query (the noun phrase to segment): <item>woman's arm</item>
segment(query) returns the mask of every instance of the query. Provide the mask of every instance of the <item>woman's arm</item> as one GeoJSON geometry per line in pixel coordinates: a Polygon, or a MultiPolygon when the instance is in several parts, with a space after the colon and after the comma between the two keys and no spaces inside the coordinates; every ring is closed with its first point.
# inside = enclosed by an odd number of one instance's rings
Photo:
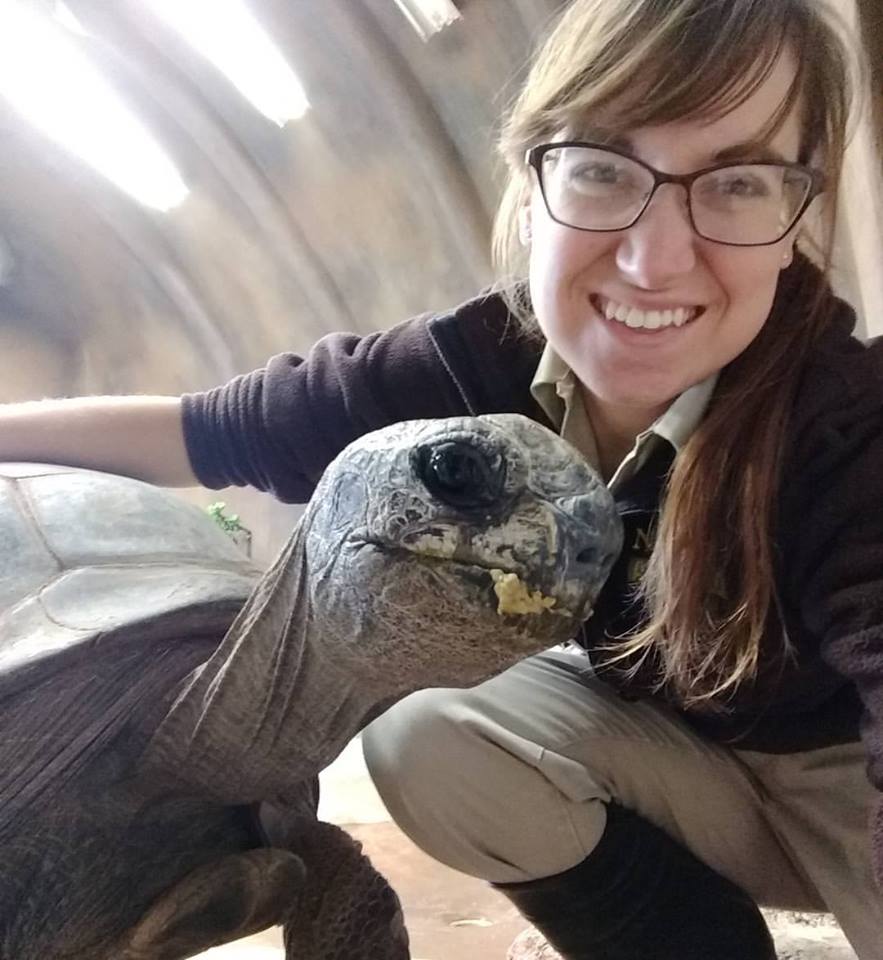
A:
{"type": "Polygon", "coordinates": [[[798,399],[791,446],[797,453],[783,484],[785,509],[792,548],[785,557],[786,574],[793,593],[801,598],[802,618],[809,631],[820,639],[822,659],[856,686],[864,708],[861,734],[868,754],[868,778],[881,794],[875,816],[872,857],[877,880],[883,890],[883,344],[861,351],[854,350],[832,359],[827,369],[820,363],[808,371],[802,395],[798,399]]]}
{"type": "Polygon", "coordinates": [[[501,297],[483,294],[447,314],[419,316],[390,329],[365,335],[331,334],[319,340],[304,358],[287,352],[271,358],[266,367],[234,378],[220,387],[179,397],[98,397],[0,406],[0,460],[28,460],[81,466],[123,474],[167,486],[204,485],[214,490],[237,484],[269,492],[284,502],[306,502],[326,465],[354,438],[398,420],[456,416],[503,410],[531,415],[537,412],[528,389],[540,351],[534,344],[507,334],[511,319],[501,297]]]}
{"type": "Polygon", "coordinates": [[[0,406],[0,461],[35,461],[83,467],[125,475],[165,486],[192,486],[198,483],[190,464],[183,435],[180,399],[175,397],[122,396],[47,400],[0,406]]]}

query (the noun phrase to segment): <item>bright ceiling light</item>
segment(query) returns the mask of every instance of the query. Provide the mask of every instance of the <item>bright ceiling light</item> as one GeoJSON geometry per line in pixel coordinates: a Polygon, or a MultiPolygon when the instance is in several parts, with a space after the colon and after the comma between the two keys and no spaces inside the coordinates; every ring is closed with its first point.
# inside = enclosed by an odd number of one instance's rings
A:
{"type": "Polygon", "coordinates": [[[452,0],[394,0],[424,40],[425,40],[462,17],[452,0]]]}
{"type": "Polygon", "coordinates": [[[199,52],[218,67],[238,90],[265,116],[280,126],[291,120],[299,119],[310,109],[304,88],[281,54],[241,0],[144,0],[156,13],[178,32],[199,52]]]}
{"type": "Polygon", "coordinates": [[[56,0],[54,7],[53,14],[56,20],[63,26],[72,32],[82,36],[89,36],[88,32],[66,4],[60,0],[56,0]]]}
{"type": "Polygon", "coordinates": [[[181,202],[189,192],[171,161],[86,57],[81,54],[69,37],[50,18],[37,15],[15,0],[1,0],[0,5],[0,93],[13,107],[65,148],[79,156],[95,169],[145,205],[167,211],[181,202]]]}

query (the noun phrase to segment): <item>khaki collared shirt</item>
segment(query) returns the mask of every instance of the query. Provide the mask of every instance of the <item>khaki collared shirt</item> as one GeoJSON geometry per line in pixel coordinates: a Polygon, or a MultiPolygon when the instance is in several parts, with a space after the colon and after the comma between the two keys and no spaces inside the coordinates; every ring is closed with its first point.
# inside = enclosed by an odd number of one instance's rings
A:
{"type": "MultiPolygon", "coordinates": [[[[564,439],[577,448],[595,469],[599,469],[600,460],[595,437],[575,374],[547,343],[531,385],[531,393],[564,439]]],[[[646,462],[653,436],[670,442],[677,453],[692,434],[706,411],[717,377],[717,372],[703,381],[687,389],[671,405],[649,428],[638,435],[633,448],[620,464],[607,485],[613,490],[633,474],[646,462]]]]}

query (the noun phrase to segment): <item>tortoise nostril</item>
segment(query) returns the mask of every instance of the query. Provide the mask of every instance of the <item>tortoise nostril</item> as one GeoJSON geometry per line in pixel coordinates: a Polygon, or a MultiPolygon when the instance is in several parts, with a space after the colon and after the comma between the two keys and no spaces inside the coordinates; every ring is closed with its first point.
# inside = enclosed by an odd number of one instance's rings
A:
{"type": "Polygon", "coordinates": [[[586,547],[578,552],[576,559],[579,564],[592,564],[597,558],[598,553],[596,547],[586,547]]]}

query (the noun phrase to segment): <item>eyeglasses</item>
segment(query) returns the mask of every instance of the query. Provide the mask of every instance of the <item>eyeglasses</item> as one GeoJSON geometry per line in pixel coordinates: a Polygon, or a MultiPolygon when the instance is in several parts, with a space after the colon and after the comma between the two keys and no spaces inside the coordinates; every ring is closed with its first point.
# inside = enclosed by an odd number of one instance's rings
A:
{"type": "Polygon", "coordinates": [[[602,232],[625,230],[634,225],[643,214],[660,184],[669,183],[682,185],[687,191],[688,211],[692,227],[699,236],[717,243],[739,246],[761,246],[776,243],[788,233],[824,186],[822,174],[799,164],[775,162],[730,163],[714,165],[686,175],[667,175],[631,156],[604,145],[578,141],[565,141],[539,145],[526,152],[526,161],[535,171],[548,213],[555,222],[580,230],[602,232]]]}

